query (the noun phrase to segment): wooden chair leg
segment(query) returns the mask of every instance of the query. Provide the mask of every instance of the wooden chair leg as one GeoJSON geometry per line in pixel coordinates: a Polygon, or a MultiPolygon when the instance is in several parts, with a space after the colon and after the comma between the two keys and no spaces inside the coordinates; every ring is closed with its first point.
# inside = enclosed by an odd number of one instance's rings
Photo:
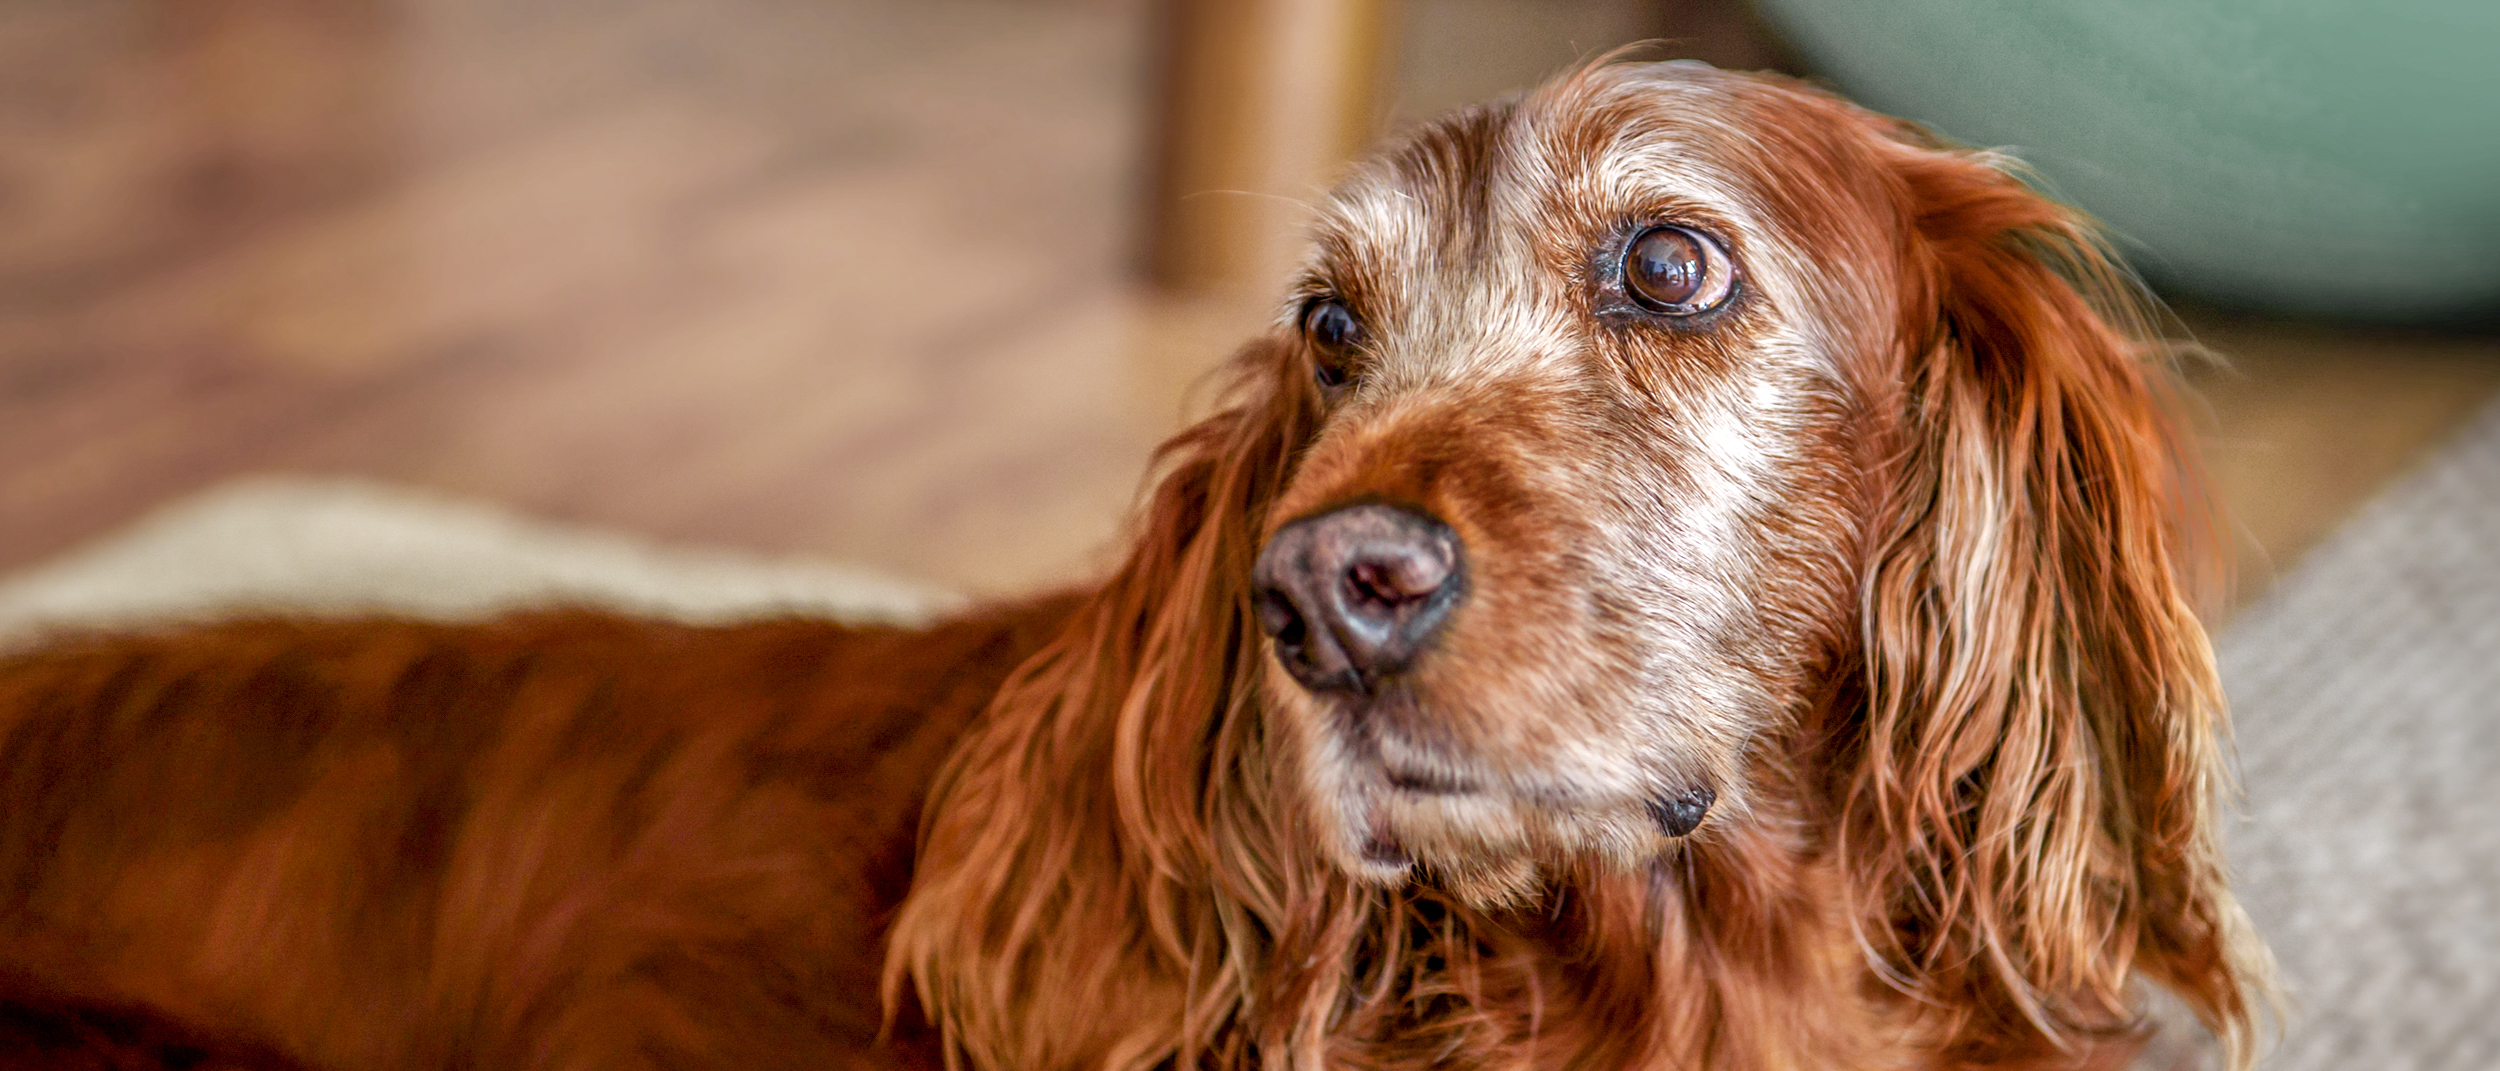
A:
{"type": "Polygon", "coordinates": [[[1273,293],[1300,257],[1309,208],[1377,131],[1382,83],[1391,65],[1395,0],[1165,0],[1162,22],[1160,94],[1146,259],[1148,281],[1168,293],[1216,295],[1273,293]]]}

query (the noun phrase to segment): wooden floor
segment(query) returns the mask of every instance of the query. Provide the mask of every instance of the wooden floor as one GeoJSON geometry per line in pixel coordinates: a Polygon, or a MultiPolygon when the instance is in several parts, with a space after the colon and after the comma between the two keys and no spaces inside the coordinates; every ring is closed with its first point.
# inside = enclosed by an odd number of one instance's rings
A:
{"type": "MultiPolygon", "coordinates": [[[[366,474],[676,540],[850,559],[985,592],[1076,576],[1100,560],[1154,441],[1179,423],[1187,385],[1262,314],[1257,308],[1154,302],[1128,284],[1145,105],[1143,0],[0,0],[0,570],[62,550],[181,494],[246,471],[366,474]]],[[[2238,376],[2207,376],[2217,416],[2212,452],[2256,548],[2254,576],[2306,544],[2500,384],[2492,340],[2330,330],[2197,316],[2204,339],[2239,356],[2238,376]]],[[[1625,0],[1409,0],[1400,116],[1483,95],[1618,41],[1672,31],[1625,0]]]]}

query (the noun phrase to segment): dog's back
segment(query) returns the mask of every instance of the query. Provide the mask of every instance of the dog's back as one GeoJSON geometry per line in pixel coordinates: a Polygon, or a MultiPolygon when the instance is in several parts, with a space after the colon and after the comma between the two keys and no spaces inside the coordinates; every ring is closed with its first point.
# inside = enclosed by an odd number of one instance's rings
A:
{"type": "Polygon", "coordinates": [[[480,625],[252,623],[78,641],[0,663],[0,967],[13,981],[0,999],[0,1055],[19,1061],[94,1024],[158,1016],[137,1026],[180,1037],[182,1021],[244,1026],[247,1038],[319,1066],[713,1066],[887,1066],[918,1057],[915,1023],[877,1050],[882,925],[907,888],[924,787],[958,735],[1065,609],[1040,603],[916,632],[787,620],[709,629],[563,611],[480,625]]]}

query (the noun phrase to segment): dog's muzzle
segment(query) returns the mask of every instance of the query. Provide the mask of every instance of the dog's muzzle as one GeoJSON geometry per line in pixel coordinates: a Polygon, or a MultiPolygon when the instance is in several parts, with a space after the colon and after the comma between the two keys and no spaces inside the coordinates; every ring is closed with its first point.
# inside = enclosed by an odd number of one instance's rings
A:
{"type": "Polygon", "coordinates": [[[1263,548],[1253,571],[1255,607],[1262,628],[1272,638],[1279,662],[1297,681],[1315,692],[1364,695],[1412,668],[1468,594],[1468,575],[1462,543],[1446,523],[1418,509],[1366,502],[1299,519],[1279,529],[1263,548]]]}

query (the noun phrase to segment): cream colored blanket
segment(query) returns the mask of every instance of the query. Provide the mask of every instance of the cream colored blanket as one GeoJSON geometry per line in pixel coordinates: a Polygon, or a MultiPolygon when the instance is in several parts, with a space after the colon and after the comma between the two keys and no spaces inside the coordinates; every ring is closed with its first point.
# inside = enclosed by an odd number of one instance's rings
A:
{"type": "Polygon", "coordinates": [[[509,608],[585,603],[689,621],[715,621],[783,614],[815,615],[851,622],[919,623],[961,601],[935,588],[851,567],[664,547],[624,536],[527,520],[493,509],[357,480],[262,477],[231,483],[166,507],[123,532],[0,581],[0,647],[22,644],[49,631],[204,620],[260,613],[325,616],[384,614],[443,620],[478,618],[509,608]]]}

